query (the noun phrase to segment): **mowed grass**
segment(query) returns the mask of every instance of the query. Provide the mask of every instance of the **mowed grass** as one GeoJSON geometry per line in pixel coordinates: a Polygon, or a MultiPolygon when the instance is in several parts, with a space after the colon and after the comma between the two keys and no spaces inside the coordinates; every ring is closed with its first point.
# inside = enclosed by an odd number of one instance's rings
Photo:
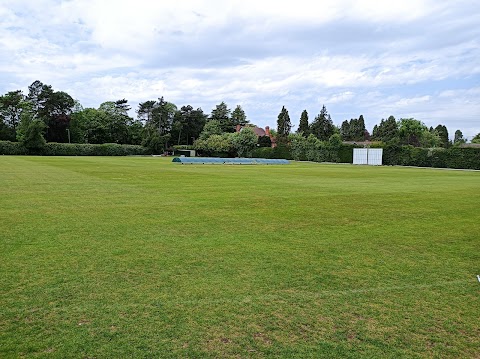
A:
{"type": "Polygon", "coordinates": [[[288,358],[349,357],[478,357],[480,351],[480,285],[475,276],[480,273],[480,172],[302,163],[281,166],[180,165],[161,158],[13,157],[0,156],[0,358],[32,357],[77,358],[178,357],[284,357],[288,358]]]}

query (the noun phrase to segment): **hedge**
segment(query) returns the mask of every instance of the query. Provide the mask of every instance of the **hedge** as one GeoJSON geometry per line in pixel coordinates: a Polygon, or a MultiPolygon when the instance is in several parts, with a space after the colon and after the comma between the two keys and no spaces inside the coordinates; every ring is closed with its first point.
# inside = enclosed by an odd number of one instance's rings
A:
{"type": "Polygon", "coordinates": [[[279,159],[285,159],[292,160],[293,158],[291,151],[291,148],[288,146],[278,146],[274,148],[268,147],[257,147],[253,152],[252,156],[255,158],[279,159]]]}
{"type": "Polygon", "coordinates": [[[136,145],[125,145],[109,143],[110,144],[78,144],[56,143],[48,143],[40,150],[36,152],[29,152],[20,142],[0,141],[0,155],[27,155],[60,156],[117,156],[140,155],[145,155],[149,153],[145,147],[136,145]]]}

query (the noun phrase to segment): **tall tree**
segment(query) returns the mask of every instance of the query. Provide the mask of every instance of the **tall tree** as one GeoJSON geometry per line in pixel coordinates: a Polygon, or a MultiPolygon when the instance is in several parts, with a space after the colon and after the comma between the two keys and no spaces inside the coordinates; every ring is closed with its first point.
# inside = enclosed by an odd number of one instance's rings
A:
{"type": "Polygon", "coordinates": [[[473,137],[471,141],[471,143],[480,144],[480,133],[479,133],[473,137]]]}
{"type": "Polygon", "coordinates": [[[209,119],[212,120],[216,120],[219,122],[223,132],[233,132],[235,131],[235,127],[230,116],[231,111],[228,108],[225,102],[222,101],[222,102],[213,109],[209,119]]]}
{"type": "Polygon", "coordinates": [[[137,111],[137,118],[141,121],[147,123],[151,122],[153,115],[153,111],[156,105],[156,101],[151,100],[139,103],[137,111]]]}
{"type": "Polygon", "coordinates": [[[21,90],[11,91],[4,95],[0,97],[0,118],[4,122],[6,126],[10,127],[13,131],[13,135],[15,136],[17,128],[19,124],[25,98],[21,90]]]}
{"type": "Polygon", "coordinates": [[[194,140],[198,139],[205,125],[207,117],[201,108],[194,109],[190,104],[186,106],[182,106],[179,111],[176,111],[173,120],[171,133],[172,137],[172,140],[179,144],[193,144],[194,140]]]}
{"type": "Polygon", "coordinates": [[[317,115],[311,125],[311,133],[319,139],[323,141],[327,141],[335,132],[335,127],[327,110],[324,104],[318,116],[317,115]]]}
{"type": "Polygon", "coordinates": [[[446,148],[449,146],[449,135],[446,126],[440,124],[434,129],[434,133],[440,138],[440,146],[446,148]]]}
{"type": "Polygon", "coordinates": [[[374,130],[372,136],[373,140],[379,140],[385,142],[390,142],[396,138],[398,138],[398,124],[394,116],[389,116],[387,120],[382,119],[380,123],[374,130]]]}
{"type": "Polygon", "coordinates": [[[277,143],[286,143],[288,140],[288,135],[290,134],[291,128],[291,121],[289,115],[288,110],[283,106],[281,111],[278,116],[277,123],[277,143]]]}
{"type": "Polygon", "coordinates": [[[238,125],[242,126],[242,127],[249,123],[249,122],[244,111],[240,105],[237,105],[235,109],[233,111],[231,115],[232,126],[236,127],[238,125]]]}
{"type": "Polygon", "coordinates": [[[433,147],[439,144],[439,137],[435,133],[431,133],[428,128],[420,121],[413,118],[403,118],[399,120],[399,135],[400,143],[407,145],[411,145],[417,147],[433,147]]]}
{"type": "Polygon", "coordinates": [[[297,132],[298,134],[302,134],[302,136],[306,137],[310,134],[310,130],[308,114],[307,110],[303,110],[303,111],[300,118],[299,125],[297,132]]]}
{"type": "Polygon", "coordinates": [[[455,131],[454,138],[454,144],[457,145],[465,143],[466,141],[463,136],[463,135],[462,131],[458,129],[458,130],[455,131]]]}
{"type": "Polygon", "coordinates": [[[75,100],[68,94],[62,91],[55,92],[52,88],[52,86],[44,84],[40,81],[36,80],[29,87],[29,92],[27,96],[27,100],[31,105],[33,112],[33,118],[37,118],[43,120],[47,127],[46,134],[46,140],[56,142],[66,142],[68,138],[66,129],[68,128],[71,117],[75,104],[75,100]]]}
{"type": "Polygon", "coordinates": [[[340,132],[341,137],[343,141],[350,141],[352,136],[351,137],[350,128],[350,123],[348,120],[344,120],[341,125],[340,132]]]}

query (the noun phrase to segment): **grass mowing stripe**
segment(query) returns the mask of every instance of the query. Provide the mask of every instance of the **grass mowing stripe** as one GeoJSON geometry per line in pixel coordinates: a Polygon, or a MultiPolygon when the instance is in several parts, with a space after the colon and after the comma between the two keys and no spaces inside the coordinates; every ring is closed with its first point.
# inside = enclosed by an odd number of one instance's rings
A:
{"type": "Polygon", "coordinates": [[[377,168],[298,163],[287,166],[180,166],[161,158],[4,157],[0,157],[0,304],[0,357],[318,357],[474,357],[478,352],[479,286],[472,282],[480,270],[478,205],[480,198],[480,173],[385,167],[377,168]]]}

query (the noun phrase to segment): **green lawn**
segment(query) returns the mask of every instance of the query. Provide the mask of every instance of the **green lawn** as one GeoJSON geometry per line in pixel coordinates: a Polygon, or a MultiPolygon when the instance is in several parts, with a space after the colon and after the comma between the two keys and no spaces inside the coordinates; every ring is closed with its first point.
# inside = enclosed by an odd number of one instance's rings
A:
{"type": "Polygon", "coordinates": [[[1,156],[0,167],[0,357],[108,358],[147,357],[253,357],[317,358],[322,357],[478,357],[480,350],[480,285],[475,276],[480,273],[480,172],[300,163],[283,166],[180,165],[163,158],[23,157],[1,156]]]}

